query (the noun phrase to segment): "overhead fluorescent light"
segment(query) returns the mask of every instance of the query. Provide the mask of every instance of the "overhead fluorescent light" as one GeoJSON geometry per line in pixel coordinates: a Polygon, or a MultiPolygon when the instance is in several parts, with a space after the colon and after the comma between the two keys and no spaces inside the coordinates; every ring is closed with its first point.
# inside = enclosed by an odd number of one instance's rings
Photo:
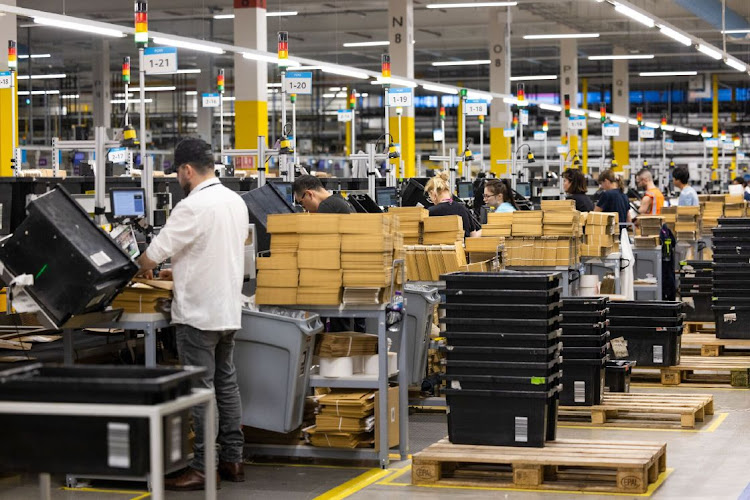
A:
{"type": "Polygon", "coordinates": [[[746,64],[745,64],[740,61],[733,58],[728,58],[724,61],[727,66],[728,66],[738,71],[744,72],[748,69],[746,64]]]}
{"type": "Polygon", "coordinates": [[[491,62],[491,60],[466,60],[464,61],[444,61],[432,62],[431,65],[436,67],[449,66],[464,66],[485,65],[489,65],[491,62]]]}
{"type": "MultiPolygon", "coordinates": [[[[277,11],[275,12],[266,12],[266,17],[279,17],[294,16],[298,15],[298,11],[277,11]]],[[[215,14],[213,17],[214,19],[219,20],[234,19],[236,14],[215,14]]]]}
{"type": "Polygon", "coordinates": [[[675,132],[683,134],[688,134],[689,132],[690,131],[686,128],[682,127],[677,126],[679,127],[675,127],[675,132]]]}
{"type": "Polygon", "coordinates": [[[517,98],[513,97],[506,97],[502,99],[505,104],[515,105],[519,105],[521,103],[520,102],[517,98]]]}
{"type": "Polygon", "coordinates": [[[478,91],[471,90],[467,90],[467,99],[480,99],[488,101],[486,102],[491,102],[493,99],[493,95],[489,93],[478,91]]]}
{"type": "MultiPolygon", "coordinates": [[[[109,101],[111,102],[109,103],[116,104],[124,104],[127,102],[123,99],[114,99],[109,101]]],[[[142,100],[138,99],[128,99],[127,103],[130,104],[140,104],[142,100]]],[[[143,101],[146,103],[152,103],[154,99],[147,98],[143,101]]]]}
{"type": "Polygon", "coordinates": [[[637,119],[630,118],[629,117],[627,121],[629,125],[637,126],[639,125],[637,119]]]}
{"type": "Polygon", "coordinates": [[[77,94],[63,94],[65,95],[60,95],[60,98],[63,99],[79,99],[81,95],[77,94]]]}
{"type": "Polygon", "coordinates": [[[587,113],[589,117],[594,118],[599,118],[600,116],[600,112],[598,111],[590,110],[586,110],[586,114],[587,113]]]}
{"type": "MultiPolygon", "coordinates": [[[[36,91],[31,91],[31,95],[56,95],[60,94],[60,90],[34,90],[36,91]]],[[[17,91],[18,95],[22,95],[26,96],[30,95],[28,91],[17,91]]]]}
{"type": "Polygon", "coordinates": [[[691,135],[695,136],[699,136],[702,134],[701,131],[694,129],[688,129],[688,134],[691,135]]]}
{"type": "Polygon", "coordinates": [[[32,74],[30,78],[29,75],[18,75],[17,80],[29,80],[29,78],[32,80],[58,79],[64,79],[68,76],[63,73],[61,74],[51,74],[33,75],[32,74]]]}
{"type": "Polygon", "coordinates": [[[662,125],[661,128],[663,130],[672,132],[675,131],[676,127],[672,125],[662,125]]]}
{"type": "Polygon", "coordinates": [[[346,90],[342,87],[330,87],[327,89],[331,92],[336,92],[344,90],[346,90]]]}
{"type": "Polygon", "coordinates": [[[629,120],[625,117],[621,117],[623,116],[608,114],[610,115],[606,115],[611,119],[611,121],[618,123],[627,123],[628,121],[629,120]]]}
{"type": "Polygon", "coordinates": [[[456,88],[435,84],[421,84],[422,88],[428,91],[440,92],[441,93],[456,95],[458,94],[458,90],[456,88]]]}
{"type": "Polygon", "coordinates": [[[555,75],[530,75],[526,76],[511,76],[509,81],[528,81],[549,80],[557,80],[559,76],[555,75]]]}
{"type": "Polygon", "coordinates": [[[195,96],[197,95],[197,91],[187,91],[186,90],[185,95],[190,96],[195,96]]]}
{"type": "Polygon", "coordinates": [[[621,4],[617,3],[615,5],[615,10],[628,17],[639,22],[644,25],[648,27],[654,27],[655,23],[653,19],[631,8],[621,4]]]}
{"type": "Polygon", "coordinates": [[[222,49],[214,46],[183,40],[159,37],[153,37],[152,41],[157,44],[161,45],[172,46],[186,49],[215,54],[223,54],[226,52],[222,49]]]}
{"type": "Polygon", "coordinates": [[[179,69],[174,73],[179,74],[199,74],[201,73],[201,69],[195,68],[191,68],[193,69],[179,69]]]}
{"type": "Polygon", "coordinates": [[[56,18],[34,17],[34,23],[46,26],[90,33],[113,37],[123,37],[126,35],[121,31],[104,27],[94,22],[76,22],[64,21],[56,18]]]}
{"type": "Polygon", "coordinates": [[[697,71],[666,71],[662,72],[643,72],[639,73],[639,76],[646,77],[653,77],[676,76],[693,76],[697,75],[697,71]]]}
{"type": "Polygon", "coordinates": [[[652,54],[633,54],[629,55],[607,55],[593,56],[589,56],[588,59],[593,61],[598,60],[630,60],[649,59],[653,59],[655,56],[652,54]]]}
{"type": "Polygon", "coordinates": [[[645,127],[650,128],[656,129],[660,127],[660,124],[653,122],[645,122],[644,125],[645,127]]]}
{"type": "Polygon", "coordinates": [[[391,43],[387,40],[382,41],[378,41],[356,42],[351,42],[343,43],[343,47],[366,47],[383,46],[387,46],[391,43]]]}
{"type": "Polygon", "coordinates": [[[404,87],[414,88],[417,87],[417,84],[411,81],[394,77],[384,78],[380,77],[370,83],[377,85],[394,85],[404,87]]]}
{"type": "Polygon", "coordinates": [[[242,57],[250,60],[262,61],[276,64],[278,65],[283,64],[289,67],[295,67],[300,66],[299,62],[293,59],[280,60],[276,55],[269,55],[244,52],[242,57]]]}
{"type": "Polygon", "coordinates": [[[554,104],[540,103],[539,106],[542,109],[555,112],[560,112],[562,111],[562,107],[554,104]]]}
{"type": "MultiPolygon", "coordinates": [[[[145,92],[173,91],[176,90],[176,86],[154,86],[150,87],[145,87],[145,92]]],[[[140,87],[128,87],[128,93],[135,93],[140,92],[140,87]]]]}
{"type": "Polygon", "coordinates": [[[347,69],[342,67],[325,66],[321,66],[320,68],[324,73],[334,74],[342,76],[346,76],[354,78],[363,79],[369,79],[370,77],[367,73],[359,71],[347,69]]]}
{"type": "Polygon", "coordinates": [[[346,98],[348,94],[339,92],[340,93],[324,93],[323,96],[325,98],[346,98]]]}
{"type": "Polygon", "coordinates": [[[233,19],[235,18],[235,14],[216,14],[212,17],[216,20],[220,20],[233,19]]]}
{"type": "Polygon", "coordinates": [[[267,83],[267,87],[270,88],[281,88],[282,86],[282,84],[280,83],[267,83]]]}
{"type": "Polygon", "coordinates": [[[492,2],[454,3],[431,4],[425,5],[429,9],[439,9],[462,8],[498,7],[506,7],[515,6],[519,3],[516,1],[496,1],[492,2]]]}
{"type": "Polygon", "coordinates": [[[574,33],[570,34],[551,34],[529,35],[524,35],[523,38],[529,40],[556,39],[565,39],[588,38],[596,38],[600,37],[600,33],[574,33]]]}
{"type": "Polygon", "coordinates": [[[576,108],[572,108],[570,111],[571,116],[572,115],[584,117],[586,116],[586,110],[576,108]]]}
{"type": "Polygon", "coordinates": [[[722,54],[719,52],[703,44],[698,44],[697,49],[700,52],[714,59],[719,60],[722,58],[722,54]]]}
{"type": "Polygon", "coordinates": [[[664,26],[659,27],[661,33],[686,46],[690,46],[692,44],[692,40],[688,37],[668,27],[664,26]]]}
{"type": "Polygon", "coordinates": [[[236,99],[236,97],[234,96],[222,96],[222,101],[228,102],[231,101],[235,101],[236,99]]]}
{"type": "MultiPolygon", "coordinates": [[[[32,60],[33,59],[46,58],[50,58],[52,54],[33,54],[30,56],[32,60]]],[[[28,59],[30,55],[24,54],[16,56],[19,59],[28,59]]]]}
{"type": "Polygon", "coordinates": [[[750,29],[732,29],[730,30],[724,30],[720,33],[725,34],[745,34],[750,33],[750,29]]]}

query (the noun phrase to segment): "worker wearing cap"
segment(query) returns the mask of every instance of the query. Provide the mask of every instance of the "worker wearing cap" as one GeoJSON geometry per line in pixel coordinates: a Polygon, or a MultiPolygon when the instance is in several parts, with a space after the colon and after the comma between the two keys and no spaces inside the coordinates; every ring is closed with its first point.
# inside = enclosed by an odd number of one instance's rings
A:
{"type": "MultiPolygon", "coordinates": [[[[233,357],[235,332],[241,328],[242,307],[241,292],[244,276],[244,246],[248,235],[249,217],[247,206],[238,194],[222,185],[214,172],[214,159],[211,147],[203,139],[185,139],[176,146],[174,157],[178,180],[187,196],[176,205],[165,225],[138,261],[142,274],[147,275],[161,262],[171,258],[172,270],[160,272],[160,277],[172,276],[174,283],[174,297],[171,310],[172,322],[175,326],[178,352],[181,364],[205,367],[208,371],[196,385],[214,390],[219,414],[218,444],[220,445],[218,471],[222,478],[235,482],[244,481],[243,456],[244,438],[241,428],[241,404],[233,357]]],[[[193,462],[183,474],[165,481],[165,489],[183,491],[205,489],[204,447],[215,443],[204,443],[203,427],[204,413],[203,408],[193,407],[192,416],[195,433],[193,462]]]]}

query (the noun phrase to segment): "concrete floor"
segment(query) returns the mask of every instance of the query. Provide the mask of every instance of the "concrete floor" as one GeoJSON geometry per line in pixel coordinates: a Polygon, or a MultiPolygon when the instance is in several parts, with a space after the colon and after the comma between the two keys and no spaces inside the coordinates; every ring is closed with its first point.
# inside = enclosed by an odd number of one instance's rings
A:
{"type": "MultiPolygon", "coordinates": [[[[559,427],[557,437],[603,440],[654,440],[667,442],[667,467],[673,470],[651,497],[656,500],[705,500],[709,499],[750,500],[750,390],[723,388],[668,388],[638,386],[633,391],[644,392],[661,392],[712,393],[715,397],[715,415],[694,430],[625,429],[602,429],[559,427]]],[[[410,462],[396,462],[381,478],[379,470],[368,467],[349,467],[303,464],[251,464],[246,467],[247,482],[236,484],[223,483],[218,498],[223,499],[257,498],[268,499],[313,499],[349,481],[349,496],[329,495],[323,498],[347,498],[358,500],[387,498],[391,500],[430,498],[510,498],[524,500],[539,499],[566,500],[580,498],[581,494],[565,494],[550,492],[521,492],[516,490],[427,488],[410,486],[410,462]]],[[[89,491],[67,491],[61,488],[62,478],[53,478],[53,500],[145,499],[143,486],[132,483],[94,483],[89,491]]],[[[416,452],[447,435],[445,414],[421,413],[410,417],[411,451],[416,452]]],[[[38,497],[35,476],[0,479],[0,500],[14,500],[38,497]]],[[[204,498],[202,492],[186,493],[168,493],[166,498],[191,500],[204,498]]],[[[612,495],[585,495],[589,498],[612,498],[612,495]]],[[[636,498],[624,494],[622,498],[636,498]]]]}

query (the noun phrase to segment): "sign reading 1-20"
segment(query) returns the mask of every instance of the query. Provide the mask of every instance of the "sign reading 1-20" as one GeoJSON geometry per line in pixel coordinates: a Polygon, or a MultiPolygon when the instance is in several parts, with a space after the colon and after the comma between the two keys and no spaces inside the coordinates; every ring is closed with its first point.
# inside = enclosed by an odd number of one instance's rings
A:
{"type": "Polygon", "coordinates": [[[390,88],[388,91],[388,106],[395,107],[408,107],[413,105],[413,94],[411,88],[390,88]]]}
{"type": "Polygon", "coordinates": [[[163,74],[176,72],[178,68],[177,63],[177,49],[173,47],[149,47],[144,50],[144,66],[146,74],[163,74]]]}
{"type": "Polygon", "coordinates": [[[312,72],[287,72],[285,82],[285,91],[290,94],[307,95],[312,95],[312,72]]]}

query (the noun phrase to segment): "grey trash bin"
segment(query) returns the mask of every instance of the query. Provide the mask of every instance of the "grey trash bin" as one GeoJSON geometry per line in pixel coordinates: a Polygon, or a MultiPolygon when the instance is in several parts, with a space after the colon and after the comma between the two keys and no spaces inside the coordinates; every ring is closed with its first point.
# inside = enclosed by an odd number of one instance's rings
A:
{"type": "Polygon", "coordinates": [[[243,409],[242,424],[279,433],[291,432],[302,424],[305,397],[308,384],[314,346],[315,335],[324,329],[318,314],[301,319],[280,314],[243,309],[242,328],[235,336],[236,342],[234,356],[243,409]]]}
{"type": "MultiPolygon", "coordinates": [[[[411,371],[408,375],[410,385],[420,385],[426,375],[426,369],[427,357],[434,312],[434,306],[441,300],[437,287],[406,284],[404,288],[404,296],[406,300],[406,336],[409,341],[411,364],[410,362],[411,371]]],[[[394,345],[394,351],[398,352],[399,345],[394,345]]]]}

